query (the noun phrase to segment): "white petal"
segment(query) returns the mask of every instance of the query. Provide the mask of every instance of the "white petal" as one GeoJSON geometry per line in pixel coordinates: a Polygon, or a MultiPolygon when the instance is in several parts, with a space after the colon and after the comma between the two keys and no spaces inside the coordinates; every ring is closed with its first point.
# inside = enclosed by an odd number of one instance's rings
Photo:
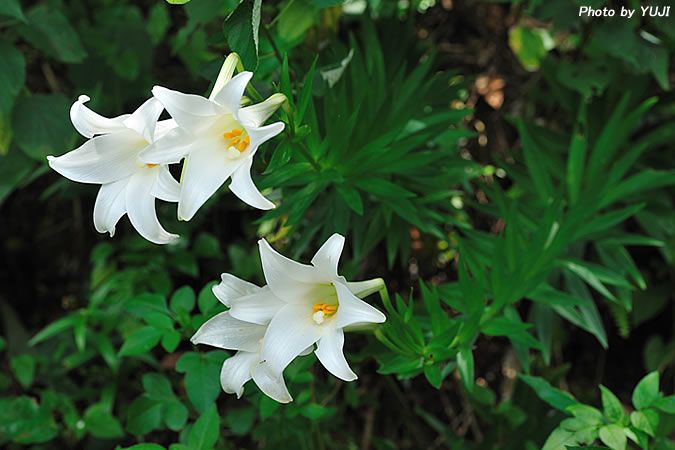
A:
{"type": "Polygon", "coordinates": [[[287,389],[282,375],[275,377],[271,376],[267,371],[263,369],[264,363],[259,362],[252,370],[252,376],[253,380],[263,393],[274,400],[280,403],[288,403],[292,401],[292,398],[287,389]]]}
{"type": "Polygon", "coordinates": [[[235,114],[239,111],[241,99],[248,83],[252,77],[253,73],[245,71],[238,74],[228,81],[217,94],[214,99],[215,102],[225,108],[226,111],[235,114]]]}
{"type": "Polygon", "coordinates": [[[261,288],[254,284],[227,273],[223,273],[221,276],[221,282],[217,285],[213,286],[212,291],[219,301],[229,308],[233,300],[258,292],[261,288]]]}
{"type": "Polygon", "coordinates": [[[124,115],[113,118],[106,118],[94,112],[83,104],[91,99],[85,95],[81,95],[75,103],[71,106],[70,113],[71,121],[78,132],[85,137],[90,138],[97,134],[105,134],[113,132],[120,131],[125,129],[123,122],[129,115],[124,115]]]}
{"type": "Polygon", "coordinates": [[[225,349],[234,350],[241,350],[251,352],[258,352],[261,338],[263,338],[266,328],[266,326],[259,325],[246,322],[233,318],[229,312],[223,312],[215,316],[204,323],[190,339],[193,344],[205,344],[225,349]]]}
{"type": "Polygon", "coordinates": [[[223,184],[242,162],[227,160],[225,151],[215,151],[209,148],[204,148],[191,153],[185,160],[184,172],[178,210],[178,216],[184,220],[190,220],[196,212],[223,184]]]}
{"type": "Polygon", "coordinates": [[[285,94],[275,93],[263,102],[245,107],[240,109],[237,116],[238,121],[243,125],[247,127],[260,127],[286,100],[285,94]]]}
{"type": "Polygon", "coordinates": [[[240,320],[263,325],[268,324],[274,316],[286,303],[273,294],[269,287],[265,286],[255,293],[246,296],[230,299],[230,312],[232,316],[240,320]]]}
{"type": "Polygon", "coordinates": [[[321,282],[330,283],[330,280],[321,277],[317,269],[311,266],[298,263],[278,253],[268,244],[266,240],[262,239],[258,240],[264,276],[273,293],[283,300],[290,303],[308,303],[312,304],[318,300],[314,300],[310,297],[316,296],[316,284],[321,282]]]}
{"type": "Polygon", "coordinates": [[[97,196],[93,213],[93,219],[96,230],[100,233],[108,232],[112,238],[114,234],[116,225],[119,220],[126,212],[126,199],[125,190],[130,178],[125,178],[120,180],[102,185],[97,196]]]}
{"type": "Polygon", "coordinates": [[[310,262],[328,278],[334,279],[338,277],[337,270],[338,263],[344,246],[345,240],[344,236],[335,233],[328,239],[316,253],[310,262]]]}
{"type": "Polygon", "coordinates": [[[196,95],[186,94],[159,86],[155,86],[152,90],[153,95],[162,103],[171,116],[175,119],[179,126],[187,129],[192,132],[196,132],[209,126],[211,121],[209,120],[225,112],[219,105],[203,97],[196,95]]]}
{"type": "Polygon", "coordinates": [[[173,128],[160,136],[154,142],[143,149],[138,156],[142,162],[150,164],[172,164],[180,162],[188,153],[201,147],[201,141],[195,138],[195,136],[181,128],[173,128]]]}
{"type": "Polygon", "coordinates": [[[345,381],[352,381],[357,379],[356,374],[351,369],[345,358],[343,351],[344,339],[344,334],[343,329],[339,328],[325,334],[318,342],[315,354],[324,367],[335,376],[345,381]]]}
{"type": "Polygon", "coordinates": [[[78,148],[59,157],[47,156],[50,167],[65,177],[77,182],[103,184],[119,180],[130,176],[138,167],[138,153],[146,145],[145,141],[133,131],[124,129],[124,131],[98,136],[86,142],[78,148]]]}
{"type": "Polygon", "coordinates": [[[245,127],[250,139],[249,149],[251,158],[254,155],[260,145],[282,132],[285,126],[284,122],[278,122],[261,127],[254,128],[250,127],[245,127]]]}
{"type": "Polygon", "coordinates": [[[381,312],[365,302],[359,299],[350,292],[349,288],[337,280],[334,284],[337,292],[339,304],[335,319],[335,326],[339,328],[359,323],[381,323],[386,320],[386,316],[381,312]]]}
{"type": "Polygon", "coordinates": [[[313,344],[309,346],[298,355],[300,356],[306,356],[310,354],[314,351],[314,346],[313,344]]]}
{"type": "Polygon", "coordinates": [[[179,126],[174,119],[165,119],[167,120],[158,121],[155,128],[155,133],[154,137],[153,142],[161,137],[169,131],[179,126]]]}
{"type": "Polygon", "coordinates": [[[212,91],[209,97],[209,100],[213,100],[227,82],[231,79],[235,69],[240,60],[239,56],[235,53],[230,53],[225,60],[223,64],[216,80],[212,91]]]}
{"type": "Polygon", "coordinates": [[[328,329],[315,324],[311,319],[312,309],[304,305],[287,304],[274,317],[270,323],[264,337],[261,349],[261,360],[265,360],[264,367],[271,376],[280,376],[289,363],[309,346],[313,344],[321,338],[323,332],[328,329]]]}
{"type": "Polygon", "coordinates": [[[155,203],[155,198],[151,193],[152,188],[159,174],[159,167],[147,167],[141,168],[130,178],[126,193],[126,202],[127,214],[132,224],[139,234],[149,241],[158,244],[166,244],[175,241],[179,235],[169,233],[163,229],[156,216],[155,203]]]}
{"type": "Polygon", "coordinates": [[[243,393],[243,386],[247,381],[251,379],[251,371],[253,366],[259,361],[258,352],[245,352],[239,351],[233,356],[225,360],[222,367],[220,377],[221,386],[226,393],[236,393],[239,399],[243,393]]]}
{"type": "Polygon", "coordinates": [[[162,200],[169,202],[178,202],[179,199],[181,186],[179,182],[175,180],[171,174],[167,165],[161,165],[159,168],[159,174],[156,179],[151,191],[151,195],[162,200]]]}
{"type": "Polygon", "coordinates": [[[384,281],[380,278],[356,282],[349,282],[345,280],[341,280],[349,289],[353,294],[359,298],[364,298],[369,295],[379,291],[384,287],[384,281]]]}
{"type": "Polygon", "coordinates": [[[275,204],[264,197],[259,191],[253,182],[250,174],[250,170],[252,165],[252,158],[247,158],[241,165],[232,175],[232,181],[229,188],[237,197],[252,207],[264,210],[268,210],[274,208],[275,204]]]}
{"type": "Polygon", "coordinates": [[[152,143],[154,139],[155,130],[159,117],[164,109],[163,105],[155,98],[150,98],[139,107],[131,116],[124,120],[124,125],[140,134],[148,143],[152,143]]]}

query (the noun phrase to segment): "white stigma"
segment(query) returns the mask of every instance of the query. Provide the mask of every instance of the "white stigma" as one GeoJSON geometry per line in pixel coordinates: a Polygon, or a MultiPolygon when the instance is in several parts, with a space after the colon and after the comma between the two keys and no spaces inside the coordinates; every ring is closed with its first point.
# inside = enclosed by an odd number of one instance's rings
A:
{"type": "Polygon", "coordinates": [[[312,319],[314,320],[316,324],[320,325],[324,322],[324,318],[325,314],[323,311],[317,311],[312,315],[312,319]]]}
{"type": "Polygon", "coordinates": [[[237,159],[241,156],[241,152],[237,150],[234,146],[230,146],[226,151],[226,158],[229,159],[237,159]]]}

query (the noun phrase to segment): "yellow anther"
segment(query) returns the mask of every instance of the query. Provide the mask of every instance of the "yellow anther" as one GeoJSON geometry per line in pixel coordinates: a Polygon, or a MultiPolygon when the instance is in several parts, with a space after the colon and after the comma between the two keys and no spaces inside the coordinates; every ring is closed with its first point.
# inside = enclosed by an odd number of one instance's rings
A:
{"type": "Polygon", "coordinates": [[[149,163],[145,165],[149,168],[154,167],[160,165],[158,164],[151,164],[149,163]]]}
{"type": "Polygon", "coordinates": [[[324,313],[324,315],[330,315],[334,314],[337,310],[337,305],[333,305],[324,303],[315,303],[313,306],[313,312],[316,312],[315,313],[320,311],[324,313]]]}
{"type": "Polygon", "coordinates": [[[233,146],[237,146],[241,140],[240,138],[235,138],[230,141],[230,145],[233,146]]]}
{"type": "Polygon", "coordinates": [[[250,139],[249,136],[245,136],[242,141],[237,148],[240,152],[244,151],[249,144],[250,143],[250,139]]]}
{"type": "Polygon", "coordinates": [[[240,136],[242,134],[242,130],[238,129],[233,129],[232,131],[232,135],[235,136],[240,136]]]}

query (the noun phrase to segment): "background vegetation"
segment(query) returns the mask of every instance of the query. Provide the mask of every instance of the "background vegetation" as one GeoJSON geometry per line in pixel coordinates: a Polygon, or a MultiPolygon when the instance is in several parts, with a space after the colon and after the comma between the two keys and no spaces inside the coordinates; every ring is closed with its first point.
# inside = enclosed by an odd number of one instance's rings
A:
{"type": "Polygon", "coordinates": [[[7,448],[159,449],[314,448],[566,449],[581,446],[670,449],[675,426],[673,308],[675,229],[673,147],[675,101],[671,63],[675,45],[675,11],[665,17],[666,1],[590,1],[315,0],[194,0],[182,5],[160,0],[2,0],[0,6],[0,206],[3,212],[0,299],[0,445],[7,448]],[[123,218],[113,239],[96,233],[91,222],[96,187],[73,183],[50,171],[45,156],[63,154],[84,142],[69,122],[68,109],[80,93],[92,97],[91,108],[109,117],[135,110],[155,84],[197,94],[207,93],[227,52],[238,51],[260,94],[285,93],[290,105],[275,116],[286,123],[285,132],[261,148],[254,165],[254,182],[280,206],[266,213],[248,208],[223,188],[190,222],[176,222],[174,205],[160,204],[160,221],[182,237],[176,245],[160,246],[145,242],[123,218]],[[284,373],[295,402],[281,406],[249,384],[241,400],[221,392],[217,377],[228,352],[193,346],[188,339],[205,320],[224,309],[209,289],[223,271],[263,284],[255,243],[261,235],[287,255],[305,262],[334,231],[348,238],[339,270],[350,280],[384,277],[392,300],[369,297],[389,318],[374,334],[351,335],[344,350],[360,379],[348,384],[330,377],[312,355],[297,359],[284,373]],[[579,6],[638,9],[633,17],[579,17],[579,6]]]}

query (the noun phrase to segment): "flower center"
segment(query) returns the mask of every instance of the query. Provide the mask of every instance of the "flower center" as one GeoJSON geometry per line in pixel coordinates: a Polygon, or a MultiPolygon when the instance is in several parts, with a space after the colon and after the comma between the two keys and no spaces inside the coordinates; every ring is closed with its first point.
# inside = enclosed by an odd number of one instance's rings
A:
{"type": "Polygon", "coordinates": [[[333,315],[337,310],[339,306],[325,303],[315,303],[313,306],[313,312],[312,318],[319,326],[323,323],[326,317],[333,315]]]}
{"type": "Polygon", "coordinates": [[[231,148],[237,150],[241,153],[246,149],[250,142],[250,136],[242,136],[243,132],[241,129],[234,129],[229,132],[223,133],[224,138],[229,141],[228,146],[228,150],[231,148]]]}

